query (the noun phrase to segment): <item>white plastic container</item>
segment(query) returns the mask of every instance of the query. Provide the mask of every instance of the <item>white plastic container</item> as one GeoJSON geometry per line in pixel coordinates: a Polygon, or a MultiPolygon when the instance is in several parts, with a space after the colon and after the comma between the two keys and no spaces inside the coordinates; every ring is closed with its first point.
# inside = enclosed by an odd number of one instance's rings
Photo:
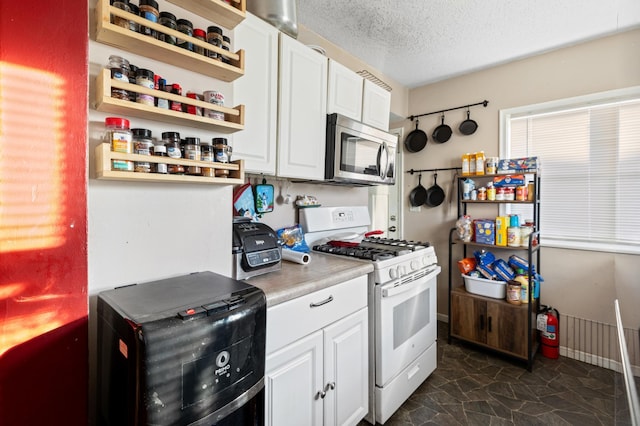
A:
{"type": "Polygon", "coordinates": [[[464,278],[466,290],[470,293],[492,298],[503,299],[506,297],[506,281],[498,281],[475,277],[468,276],[463,274],[462,277],[464,278]]]}

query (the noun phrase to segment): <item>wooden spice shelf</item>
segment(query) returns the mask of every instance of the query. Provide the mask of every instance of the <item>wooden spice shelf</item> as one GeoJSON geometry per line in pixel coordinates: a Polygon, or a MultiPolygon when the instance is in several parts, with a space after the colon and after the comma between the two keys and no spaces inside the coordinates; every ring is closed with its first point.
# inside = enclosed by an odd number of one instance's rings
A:
{"type": "Polygon", "coordinates": [[[218,24],[228,29],[232,29],[245,19],[246,15],[246,0],[232,0],[230,4],[219,0],[167,0],[171,3],[202,17],[218,24]]]}
{"type": "MultiPolygon", "coordinates": [[[[245,61],[244,51],[241,49],[234,53],[227,51],[203,41],[150,21],[124,10],[109,5],[109,0],[99,0],[96,7],[96,40],[102,43],[114,46],[133,53],[150,58],[227,82],[231,82],[244,75],[245,61]],[[119,17],[190,42],[206,49],[214,51],[229,59],[229,64],[182,48],[111,23],[111,15],[119,17]]],[[[226,9],[233,9],[224,3],[219,6],[226,9]]],[[[210,3],[223,3],[216,0],[204,0],[210,3]]],[[[181,0],[187,3],[191,3],[195,0],[181,0]]]]}
{"type": "Polygon", "coordinates": [[[109,143],[102,143],[95,147],[95,159],[96,179],[130,181],[165,182],[236,185],[245,183],[244,160],[237,160],[230,163],[208,162],[174,158],[112,152],[109,143]],[[124,160],[153,163],[160,163],[172,165],[195,166],[220,170],[224,169],[229,170],[229,177],[212,177],[188,175],[145,173],[111,170],[111,160],[124,160]]]}
{"type": "Polygon", "coordinates": [[[244,121],[245,109],[243,104],[232,108],[220,106],[198,100],[158,90],[149,89],[139,85],[128,83],[111,78],[110,70],[104,68],[96,79],[96,102],[95,109],[99,111],[122,115],[130,116],[157,121],[209,130],[227,134],[239,131],[244,129],[244,121]],[[197,107],[203,110],[208,109],[224,113],[226,120],[219,120],[193,114],[161,108],[121,99],[111,97],[111,88],[115,88],[166,99],[197,107]]]}

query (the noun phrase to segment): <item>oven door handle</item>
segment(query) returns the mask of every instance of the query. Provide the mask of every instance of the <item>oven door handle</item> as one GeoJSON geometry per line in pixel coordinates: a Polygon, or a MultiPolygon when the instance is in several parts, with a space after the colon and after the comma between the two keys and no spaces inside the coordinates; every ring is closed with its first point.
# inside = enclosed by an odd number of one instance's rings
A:
{"type": "Polygon", "coordinates": [[[390,286],[387,288],[382,288],[382,297],[384,298],[389,297],[393,297],[406,292],[413,290],[416,286],[411,284],[403,284],[399,285],[390,286]]]}

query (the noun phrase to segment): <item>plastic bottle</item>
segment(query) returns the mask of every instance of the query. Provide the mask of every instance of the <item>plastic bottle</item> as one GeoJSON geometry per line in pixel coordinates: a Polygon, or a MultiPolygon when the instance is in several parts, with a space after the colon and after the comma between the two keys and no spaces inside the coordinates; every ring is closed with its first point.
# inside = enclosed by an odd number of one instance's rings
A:
{"type": "Polygon", "coordinates": [[[470,153],[466,153],[462,155],[462,176],[466,176],[470,175],[470,153]]]}
{"type": "MultiPolygon", "coordinates": [[[[107,117],[105,120],[105,126],[107,130],[106,135],[106,140],[111,146],[111,151],[131,154],[133,149],[132,138],[132,133],[129,127],[129,120],[117,117],[107,117]]],[[[115,160],[112,161],[112,170],[119,171],[134,171],[134,162],[127,160],[115,160]]]]}
{"type": "Polygon", "coordinates": [[[476,153],[475,160],[476,158],[476,165],[475,170],[476,168],[475,174],[478,175],[484,175],[485,173],[485,156],[484,151],[479,151],[481,152],[476,153]]]}
{"type": "Polygon", "coordinates": [[[521,294],[520,298],[522,304],[527,304],[529,301],[529,296],[528,291],[529,287],[529,283],[527,275],[525,275],[524,270],[519,268],[515,277],[514,280],[520,283],[521,289],[521,294]]]}

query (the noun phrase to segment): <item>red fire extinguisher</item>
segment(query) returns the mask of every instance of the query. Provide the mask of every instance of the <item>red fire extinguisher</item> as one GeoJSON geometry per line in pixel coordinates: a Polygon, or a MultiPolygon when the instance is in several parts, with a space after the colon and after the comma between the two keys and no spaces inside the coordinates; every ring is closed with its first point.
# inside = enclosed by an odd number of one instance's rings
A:
{"type": "Polygon", "coordinates": [[[538,315],[538,329],[540,330],[541,342],[541,351],[543,356],[552,359],[557,359],[559,356],[559,313],[556,309],[542,305],[542,310],[538,315]]]}

